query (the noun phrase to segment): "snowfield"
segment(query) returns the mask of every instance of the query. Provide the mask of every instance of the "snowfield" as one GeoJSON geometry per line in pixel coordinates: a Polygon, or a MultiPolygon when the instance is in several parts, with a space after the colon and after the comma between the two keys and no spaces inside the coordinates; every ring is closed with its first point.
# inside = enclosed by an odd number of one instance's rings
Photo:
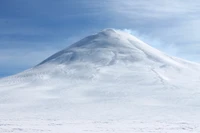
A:
{"type": "Polygon", "coordinates": [[[0,133],[14,132],[15,133],[93,133],[97,132],[104,133],[200,133],[200,65],[189,61],[167,55],[155,49],[129,34],[118,30],[110,29],[106,29],[96,34],[89,36],[61,51],[53,55],[36,66],[21,73],[6,78],[0,79],[0,133]]]}

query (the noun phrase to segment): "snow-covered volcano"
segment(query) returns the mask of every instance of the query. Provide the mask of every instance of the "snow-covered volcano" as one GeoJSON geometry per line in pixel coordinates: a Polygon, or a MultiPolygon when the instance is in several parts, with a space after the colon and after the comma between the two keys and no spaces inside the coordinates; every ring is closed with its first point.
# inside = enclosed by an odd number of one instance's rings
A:
{"type": "Polygon", "coordinates": [[[146,44],[135,37],[127,33],[118,30],[110,29],[106,29],[94,35],[89,36],[85,38],[65,49],[55,54],[47,59],[41,63],[40,64],[40,65],[53,63],[56,64],[64,64],[68,65],[73,63],[77,63],[83,62],[87,64],[93,64],[97,65],[106,66],[118,64],[127,64],[139,63],[137,64],[144,63],[150,65],[157,63],[160,63],[161,67],[162,66],[185,67],[184,64],[177,60],[172,58],[146,44]]]}
{"type": "MultiPolygon", "coordinates": [[[[119,30],[110,29],[106,29],[94,35],[89,36],[83,39],[63,50],[53,55],[34,67],[21,73],[0,80],[0,114],[3,119],[10,119],[14,121],[14,118],[24,121],[31,119],[36,120],[39,124],[42,120],[49,124],[49,120],[55,120],[62,121],[65,128],[63,131],[91,132],[100,131],[97,126],[104,126],[105,130],[101,129],[102,132],[111,132],[110,128],[118,129],[118,125],[129,125],[132,121],[136,122],[136,126],[121,128],[115,131],[122,132],[148,132],[152,131],[159,132],[179,132],[183,131],[187,132],[196,131],[200,131],[199,125],[194,129],[194,125],[198,125],[200,117],[199,113],[200,89],[200,65],[196,63],[191,62],[167,55],[141,41],[135,37],[129,34],[119,30]],[[80,121],[87,125],[88,120],[91,122],[89,127],[82,127],[78,130],[67,124],[66,120],[76,120],[77,124],[80,121]],[[176,127],[170,127],[171,122],[175,123],[176,127]],[[100,125],[105,122],[108,125],[100,125]],[[194,118],[197,122],[193,123],[194,118]],[[89,129],[95,126],[93,130],[89,129]],[[152,125],[148,127],[151,122],[152,125]]],[[[54,129],[55,124],[51,129],[57,133],[54,129]]],[[[0,131],[6,129],[0,127],[0,131]]],[[[23,129],[24,133],[28,130],[23,129]]],[[[33,132],[36,130],[32,130],[28,132],[33,132]]]]}

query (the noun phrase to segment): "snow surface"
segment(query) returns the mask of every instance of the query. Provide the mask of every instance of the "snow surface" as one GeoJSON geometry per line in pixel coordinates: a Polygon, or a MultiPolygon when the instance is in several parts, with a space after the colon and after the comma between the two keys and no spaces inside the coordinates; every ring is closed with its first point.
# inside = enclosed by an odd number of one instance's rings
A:
{"type": "Polygon", "coordinates": [[[61,133],[65,132],[70,133],[93,133],[97,132],[106,133],[153,133],[200,133],[200,65],[195,63],[167,55],[155,49],[129,34],[118,30],[110,29],[106,29],[96,34],[89,36],[50,57],[34,67],[19,74],[4,78],[0,80],[0,132],[4,133],[9,132],[21,133],[26,132],[32,133],[39,132],[61,133]]]}

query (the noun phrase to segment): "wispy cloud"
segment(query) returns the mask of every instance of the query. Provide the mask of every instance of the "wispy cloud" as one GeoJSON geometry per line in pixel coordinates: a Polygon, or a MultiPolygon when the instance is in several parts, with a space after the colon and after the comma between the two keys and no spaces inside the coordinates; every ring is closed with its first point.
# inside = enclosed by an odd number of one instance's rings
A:
{"type": "Polygon", "coordinates": [[[177,56],[179,53],[178,47],[174,44],[167,44],[158,38],[154,37],[153,37],[150,35],[145,34],[141,33],[140,33],[137,31],[130,29],[122,29],[123,31],[133,35],[134,36],[141,40],[149,45],[150,45],[155,48],[160,49],[158,50],[163,51],[167,53],[168,54],[175,56],[177,56]]]}

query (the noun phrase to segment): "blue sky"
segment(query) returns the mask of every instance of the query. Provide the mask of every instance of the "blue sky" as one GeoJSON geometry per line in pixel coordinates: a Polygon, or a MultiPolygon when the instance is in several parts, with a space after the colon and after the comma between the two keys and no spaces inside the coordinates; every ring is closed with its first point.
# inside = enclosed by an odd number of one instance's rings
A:
{"type": "Polygon", "coordinates": [[[149,44],[171,55],[173,55],[193,61],[200,62],[200,39],[199,35],[200,31],[200,1],[194,0],[191,2],[187,0],[128,0],[78,0],[1,0],[0,3],[0,77],[11,75],[31,67],[37,64],[49,56],[86,36],[97,32],[105,28],[113,28],[127,30],[137,37],[149,44]]]}

